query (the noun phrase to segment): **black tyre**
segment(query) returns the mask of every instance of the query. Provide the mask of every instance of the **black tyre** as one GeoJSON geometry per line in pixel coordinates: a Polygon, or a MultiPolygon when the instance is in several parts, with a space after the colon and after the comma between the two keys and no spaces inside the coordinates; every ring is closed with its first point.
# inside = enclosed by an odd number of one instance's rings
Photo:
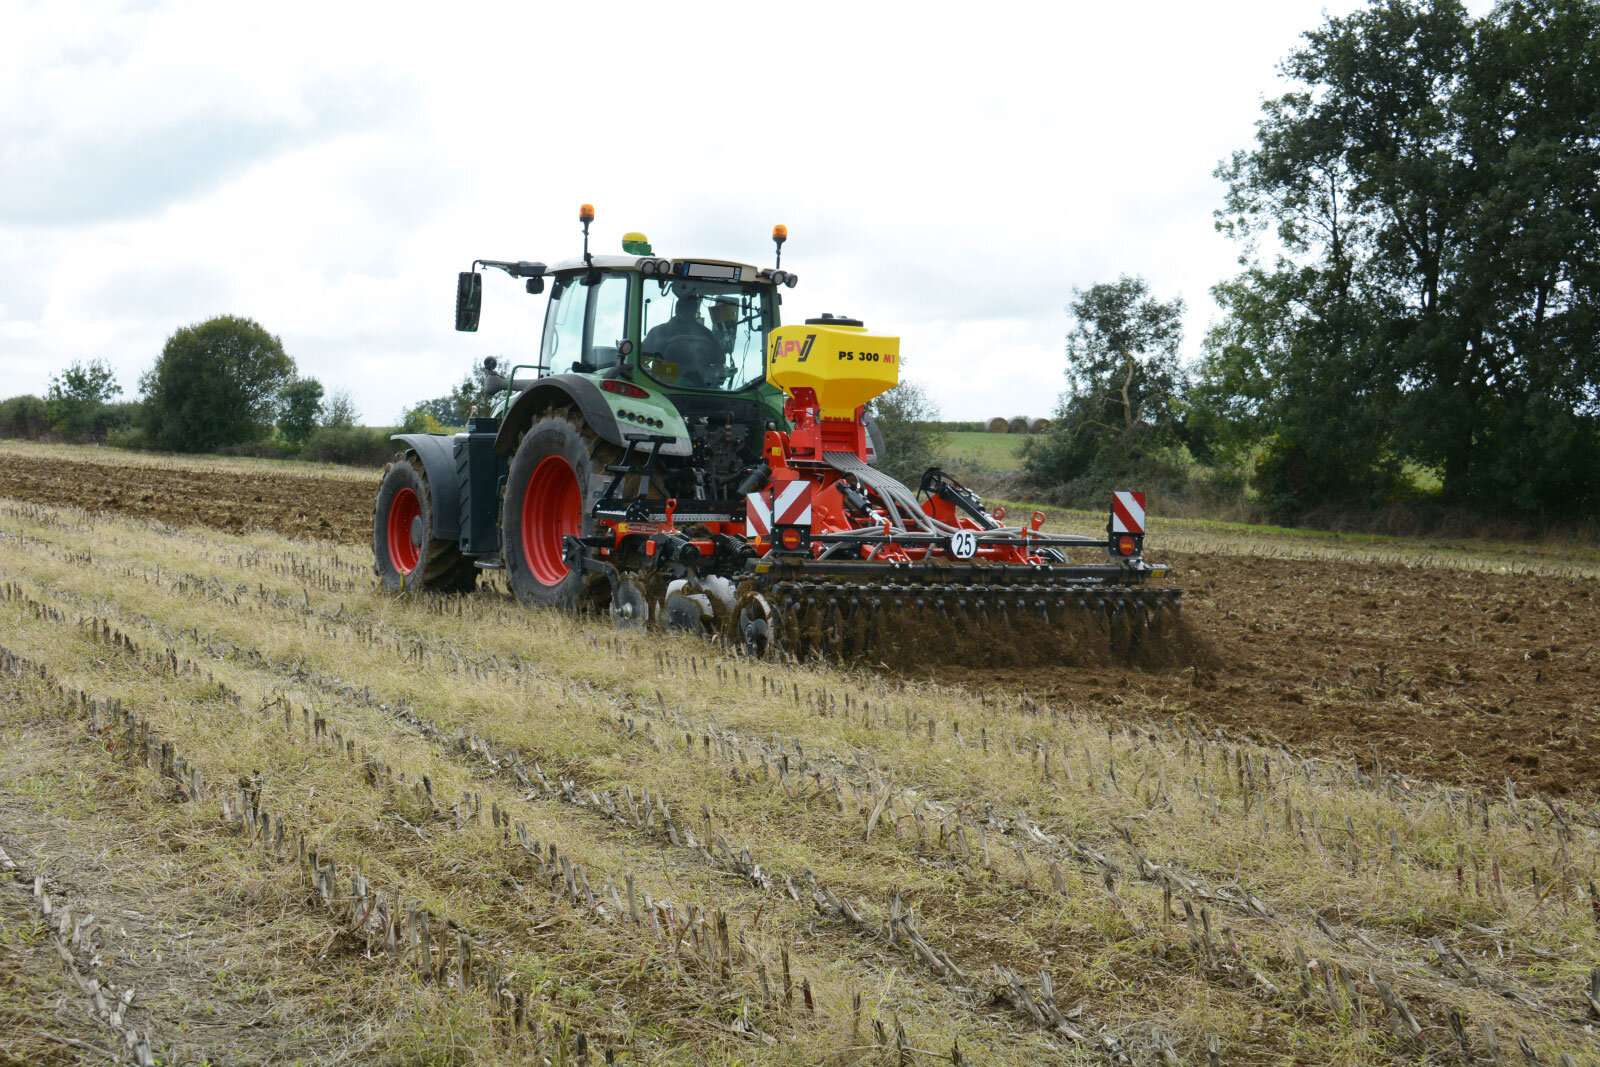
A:
{"type": "Polygon", "coordinates": [[[521,439],[509,468],[502,510],[502,547],[508,581],[519,602],[541,606],[576,607],[580,602],[585,583],[583,572],[570,570],[563,557],[562,540],[566,535],[589,536],[593,531],[592,509],[608,477],[603,469],[611,450],[570,412],[558,411],[539,416],[521,439]]]}
{"type": "Polygon", "coordinates": [[[454,593],[472,591],[478,572],[472,560],[461,555],[457,541],[437,538],[434,534],[432,501],[424,469],[414,453],[408,453],[387,465],[375,505],[373,542],[375,562],[374,569],[387,590],[398,593],[423,590],[454,593]]]}

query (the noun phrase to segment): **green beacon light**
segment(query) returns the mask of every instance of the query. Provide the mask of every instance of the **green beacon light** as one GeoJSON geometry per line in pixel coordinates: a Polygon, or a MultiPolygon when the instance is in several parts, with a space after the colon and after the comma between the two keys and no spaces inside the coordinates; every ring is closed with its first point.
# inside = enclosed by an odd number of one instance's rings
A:
{"type": "Polygon", "coordinates": [[[647,237],[644,233],[635,231],[624,234],[622,241],[622,248],[624,253],[643,256],[652,254],[652,249],[647,237]]]}

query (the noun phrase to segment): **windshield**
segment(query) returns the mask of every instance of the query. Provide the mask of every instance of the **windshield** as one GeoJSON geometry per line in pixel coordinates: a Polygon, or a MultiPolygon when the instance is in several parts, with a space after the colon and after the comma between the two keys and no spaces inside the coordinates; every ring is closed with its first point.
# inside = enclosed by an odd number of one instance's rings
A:
{"type": "Polygon", "coordinates": [[[652,279],[644,281],[641,366],[660,383],[672,387],[731,392],[741,390],[761,379],[764,373],[765,337],[771,299],[771,287],[682,279],[652,279]]]}

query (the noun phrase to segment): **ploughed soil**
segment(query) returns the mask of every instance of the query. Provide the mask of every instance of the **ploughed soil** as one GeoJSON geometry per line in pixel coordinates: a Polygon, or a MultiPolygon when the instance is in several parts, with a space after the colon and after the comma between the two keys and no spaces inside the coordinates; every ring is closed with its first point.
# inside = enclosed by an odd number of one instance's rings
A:
{"type": "MultiPolygon", "coordinates": [[[[1287,742],[1299,749],[1451,780],[1503,785],[1505,779],[1555,793],[1594,793],[1600,780],[1600,582],[1588,579],[1465,571],[1451,568],[1252,556],[1245,538],[1239,554],[1162,553],[1152,544],[1152,554],[1173,565],[1172,582],[1184,590],[1182,653],[1169,665],[1144,667],[1109,664],[1102,655],[1069,667],[1050,655],[1025,666],[948,661],[907,671],[974,688],[1021,689],[1048,702],[1146,718],[1191,719],[1199,727],[1287,742]]],[[[0,497],[85,507],[238,532],[255,528],[357,544],[370,543],[372,502],[378,482],[336,480],[275,469],[246,474],[59,461],[0,465],[0,497]]]]}
{"type": "Polygon", "coordinates": [[[940,681],[1023,689],[1047,702],[1126,711],[1138,717],[1192,718],[1197,725],[1266,740],[1280,739],[1300,749],[1440,778],[1502,786],[1505,779],[1555,793],[1594,793],[1600,782],[1600,583],[1587,579],[1485,573],[1435,567],[1297,560],[1241,555],[1170,553],[1173,583],[1184,590],[1184,627],[1200,650],[1195,666],[1152,670],[1048,666],[974,668],[952,663],[933,670],[940,681]]]}
{"type": "Polygon", "coordinates": [[[350,543],[371,543],[373,506],[382,473],[374,469],[370,482],[299,474],[263,466],[260,471],[206,470],[113,464],[75,460],[24,461],[8,457],[0,462],[0,497],[116,512],[178,525],[203,525],[235,534],[263,528],[290,536],[305,536],[350,543]]]}

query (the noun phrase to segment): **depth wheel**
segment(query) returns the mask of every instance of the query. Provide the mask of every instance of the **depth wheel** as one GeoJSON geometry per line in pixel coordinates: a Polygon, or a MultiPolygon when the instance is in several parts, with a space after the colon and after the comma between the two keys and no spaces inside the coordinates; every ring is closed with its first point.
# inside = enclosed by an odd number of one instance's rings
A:
{"type": "Polygon", "coordinates": [[[471,592],[475,584],[478,570],[471,559],[463,556],[456,541],[435,537],[431,495],[423,466],[415,454],[410,452],[387,465],[375,504],[373,532],[374,570],[386,590],[396,593],[427,591],[451,593],[471,592]]]}

